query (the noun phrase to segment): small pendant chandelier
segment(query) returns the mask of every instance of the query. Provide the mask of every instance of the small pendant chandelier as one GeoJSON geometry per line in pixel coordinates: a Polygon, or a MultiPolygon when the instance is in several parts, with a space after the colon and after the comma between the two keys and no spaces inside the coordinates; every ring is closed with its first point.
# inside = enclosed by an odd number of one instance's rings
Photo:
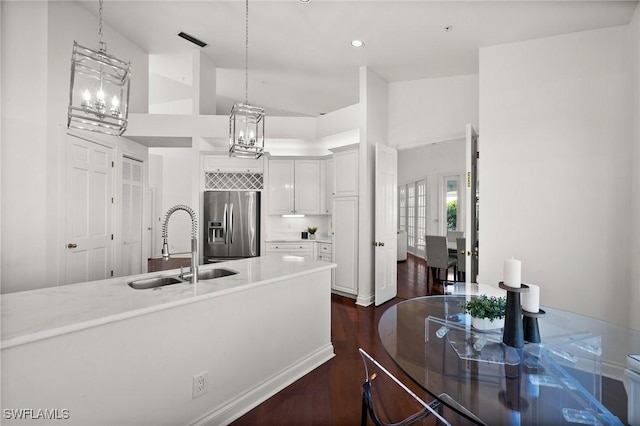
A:
{"type": "Polygon", "coordinates": [[[263,155],[264,149],[264,124],[265,120],[264,109],[259,107],[253,106],[248,103],[248,46],[249,30],[248,32],[249,21],[248,0],[246,0],[246,10],[245,33],[246,40],[245,47],[245,103],[234,103],[230,115],[229,138],[229,156],[248,158],[259,158],[263,155]]]}
{"type": "Polygon", "coordinates": [[[125,132],[128,123],[129,89],[131,70],[131,63],[123,61],[107,53],[106,43],[102,42],[103,16],[103,0],[99,0],[99,24],[98,35],[99,47],[97,51],[80,45],[74,41],[71,63],[71,73],[68,115],[68,128],[74,128],[112,135],[120,136],[125,132]]]}

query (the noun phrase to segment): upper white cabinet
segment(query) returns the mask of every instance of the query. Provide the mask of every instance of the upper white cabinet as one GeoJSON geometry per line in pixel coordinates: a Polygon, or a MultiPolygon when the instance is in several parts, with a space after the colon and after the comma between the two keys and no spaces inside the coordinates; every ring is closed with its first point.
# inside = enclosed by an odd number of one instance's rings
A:
{"type": "Polygon", "coordinates": [[[307,160],[273,159],[269,161],[269,214],[277,215],[282,214],[321,214],[320,197],[320,187],[321,175],[320,160],[307,160]]]}
{"type": "Polygon", "coordinates": [[[358,196],[359,168],[358,169],[359,160],[359,152],[358,148],[352,148],[334,152],[333,156],[335,172],[334,192],[334,196],[358,196]]]}
{"type": "Polygon", "coordinates": [[[294,214],[294,191],[295,171],[294,160],[269,160],[268,182],[269,188],[269,214],[294,214]]]}
{"type": "Polygon", "coordinates": [[[226,152],[224,155],[216,154],[207,154],[203,155],[203,170],[206,172],[238,172],[259,173],[263,172],[263,158],[257,159],[249,159],[233,157],[230,158],[226,152]]]}
{"type": "Polygon", "coordinates": [[[295,160],[295,183],[294,185],[295,191],[294,201],[296,214],[319,214],[323,213],[320,206],[320,184],[321,170],[320,166],[321,160],[295,160]]]}

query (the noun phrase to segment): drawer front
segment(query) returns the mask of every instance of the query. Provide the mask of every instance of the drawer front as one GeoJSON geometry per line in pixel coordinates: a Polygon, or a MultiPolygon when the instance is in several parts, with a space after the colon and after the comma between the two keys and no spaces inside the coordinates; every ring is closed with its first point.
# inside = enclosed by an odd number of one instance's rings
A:
{"type": "Polygon", "coordinates": [[[297,243],[285,242],[283,243],[268,243],[266,246],[267,251],[276,252],[312,252],[313,248],[312,243],[297,243]]]}
{"type": "Polygon", "coordinates": [[[332,244],[326,243],[319,243],[318,248],[318,252],[324,254],[331,254],[332,252],[332,244]]]}
{"type": "Polygon", "coordinates": [[[318,254],[317,260],[327,262],[331,262],[331,255],[323,254],[318,254]]]}

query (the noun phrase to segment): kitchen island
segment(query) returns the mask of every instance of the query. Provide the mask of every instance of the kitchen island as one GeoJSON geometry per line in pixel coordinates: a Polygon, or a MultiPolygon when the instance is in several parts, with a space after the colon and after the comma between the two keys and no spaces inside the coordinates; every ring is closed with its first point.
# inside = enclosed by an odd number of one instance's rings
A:
{"type": "Polygon", "coordinates": [[[2,390],[3,424],[25,424],[23,420],[8,419],[6,409],[48,410],[65,418],[55,421],[60,424],[96,425],[113,424],[123,425],[138,424],[172,425],[189,424],[226,424],[334,356],[330,333],[330,277],[333,264],[287,256],[267,256],[204,266],[200,269],[225,268],[238,274],[192,283],[180,283],[153,289],[135,290],[126,285],[130,280],[162,275],[177,275],[178,270],[0,295],[2,314],[2,390]],[[195,376],[205,376],[205,393],[193,399],[195,376]]]}

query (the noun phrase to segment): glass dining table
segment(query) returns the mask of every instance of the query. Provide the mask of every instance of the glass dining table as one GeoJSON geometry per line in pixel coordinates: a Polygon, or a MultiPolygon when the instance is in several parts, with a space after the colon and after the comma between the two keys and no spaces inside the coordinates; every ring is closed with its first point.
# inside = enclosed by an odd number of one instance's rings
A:
{"type": "Polygon", "coordinates": [[[471,320],[459,305],[474,295],[484,293],[481,285],[458,286],[456,294],[421,297],[404,301],[388,308],[381,317],[377,328],[384,348],[396,364],[418,385],[441,403],[477,424],[533,425],[582,424],[601,425],[627,425],[627,394],[624,383],[627,354],[640,353],[640,332],[581,315],[548,307],[541,307],[545,314],[538,318],[541,343],[525,343],[524,349],[515,349],[502,343],[502,330],[478,331],[471,327],[471,320]]]}

